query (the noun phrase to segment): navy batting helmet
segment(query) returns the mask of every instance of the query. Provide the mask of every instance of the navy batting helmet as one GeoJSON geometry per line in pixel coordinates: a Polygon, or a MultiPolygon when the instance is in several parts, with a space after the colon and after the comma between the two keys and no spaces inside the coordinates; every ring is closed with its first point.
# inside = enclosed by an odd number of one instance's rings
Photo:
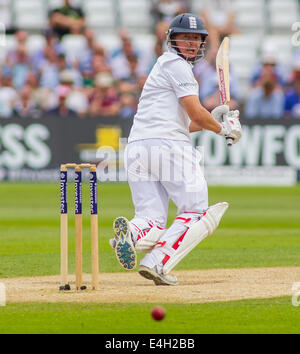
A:
{"type": "Polygon", "coordinates": [[[193,14],[189,13],[185,13],[177,16],[173,19],[166,34],[167,34],[167,42],[168,46],[175,49],[179,55],[188,61],[194,63],[198,61],[204,57],[204,44],[205,40],[208,35],[208,33],[202,20],[197,16],[193,14]],[[196,56],[192,58],[188,58],[183,55],[180,50],[181,46],[178,45],[174,39],[174,35],[181,33],[190,33],[201,34],[203,41],[200,46],[198,52],[196,56]]]}

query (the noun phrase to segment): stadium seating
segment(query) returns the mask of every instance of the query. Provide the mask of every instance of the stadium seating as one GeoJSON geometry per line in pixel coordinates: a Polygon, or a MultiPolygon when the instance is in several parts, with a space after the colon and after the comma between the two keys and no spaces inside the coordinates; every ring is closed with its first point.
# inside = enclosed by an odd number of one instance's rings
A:
{"type": "Polygon", "coordinates": [[[250,72],[253,65],[257,59],[258,56],[259,44],[260,43],[258,35],[248,35],[241,34],[239,35],[235,35],[230,37],[230,61],[234,67],[235,71],[240,78],[245,79],[249,79],[250,72]]]}
{"type": "MultiPolygon", "coordinates": [[[[50,9],[62,7],[64,4],[65,0],[46,0],[44,1],[48,1],[48,8],[50,8],[50,9]]],[[[71,0],[71,5],[76,7],[77,6],[81,6],[84,1],[82,0],[71,0]]]]}
{"type": "Polygon", "coordinates": [[[62,6],[63,6],[64,2],[64,0],[48,0],[48,8],[51,9],[58,8],[62,6]]]}
{"type": "Polygon", "coordinates": [[[230,65],[231,69],[238,78],[242,97],[246,96],[249,90],[250,84],[249,80],[254,66],[258,59],[259,48],[260,42],[258,34],[238,34],[230,37],[230,65]]]}
{"type": "Polygon", "coordinates": [[[0,23],[5,25],[7,28],[10,27],[10,26],[12,22],[12,18],[10,8],[10,4],[9,0],[0,0],[0,23]]]}
{"type": "Polygon", "coordinates": [[[152,19],[150,14],[151,6],[151,2],[147,0],[120,0],[119,3],[120,21],[121,27],[125,27],[129,29],[140,30],[138,31],[149,32],[151,29],[152,23],[152,19]]]}
{"type": "Polygon", "coordinates": [[[298,20],[299,20],[298,15],[298,13],[294,12],[282,12],[279,10],[274,11],[270,12],[270,25],[272,33],[290,33],[292,24],[298,20]]]}
{"type": "Polygon", "coordinates": [[[26,43],[26,47],[28,51],[29,54],[32,54],[43,49],[45,47],[45,43],[46,41],[44,36],[39,34],[34,34],[29,36],[26,43]]]}
{"type": "Polygon", "coordinates": [[[6,35],[5,40],[5,46],[1,46],[0,55],[0,63],[3,63],[8,52],[16,48],[17,44],[17,40],[16,40],[15,36],[11,35],[6,35]]]}
{"type": "MultiPolygon", "coordinates": [[[[294,49],[291,43],[292,32],[291,28],[293,23],[299,20],[298,16],[300,0],[232,0],[233,7],[235,14],[237,27],[241,30],[241,34],[231,36],[230,53],[230,61],[232,69],[240,81],[242,87],[242,91],[246,93],[251,73],[256,62],[260,60],[262,53],[275,51],[280,63],[289,67],[294,49]]],[[[153,19],[151,13],[151,0],[71,0],[72,6],[81,6],[85,14],[87,26],[95,30],[97,40],[109,53],[120,46],[120,39],[117,32],[121,28],[127,28],[132,36],[136,48],[143,53],[149,53],[150,58],[154,47],[155,39],[153,32],[153,19]]],[[[30,54],[43,48],[45,44],[45,40],[42,34],[47,26],[49,10],[63,5],[65,0],[0,0],[0,22],[8,26],[12,24],[17,28],[27,30],[30,35],[27,42],[27,48],[30,54]]],[[[67,55],[71,60],[80,58],[86,46],[86,40],[81,36],[65,36],[62,43],[67,55]]],[[[6,45],[0,53],[0,63],[4,60],[6,53],[17,45],[14,36],[6,36],[6,45]]],[[[204,4],[203,0],[190,0],[192,12],[199,14],[204,4]]],[[[3,37],[0,29],[0,45],[2,50],[3,37]]]]}
{"type": "Polygon", "coordinates": [[[100,29],[103,31],[108,31],[112,32],[116,27],[116,13],[115,4],[116,4],[114,0],[86,0],[82,3],[82,7],[86,17],[87,26],[96,29],[100,29]]]}
{"type": "Polygon", "coordinates": [[[233,0],[233,6],[234,10],[238,12],[243,11],[263,11],[265,4],[263,0],[233,0]]]}
{"type": "Polygon", "coordinates": [[[45,2],[38,0],[15,0],[13,3],[13,13],[15,21],[15,24],[17,28],[36,30],[40,30],[44,29],[47,25],[47,7],[45,2]]]}
{"type": "Polygon", "coordinates": [[[9,8],[9,4],[8,0],[0,0],[0,62],[5,56],[6,37],[5,39],[6,28],[10,26],[11,22],[11,16],[9,8]],[[4,54],[2,53],[4,50],[4,54]]]}
{"type": "Polygon", "coordinates": [[[195,14],[199,14],[201,11],[203,7],[203,1],[196,0],[192,0],[191,8],[191,12],[195,14]]]}
{"type": "Polygon", "coordinates": [[[290,65],[291,63],[292,53],[292,49],[291,36],[289,35],[269,35],[265,36],[262,42],[261,51],[264,52],[268,52],[275,53],[276,56],[279,62],[284,65],[290,65]]]}
{"type": "Polygon", "coordinates": [[[65,35],[62,40],[62,46],[66,55],[69,60],[73,61],[82,59],[82,57],[85,53],[86,47],[87,46],[85,37],[81,35],[65,35]]]}
{"type": "Polygon", "coordinates": [[[270,0],[268,4],[268,8],[270,25],[271,32],[277,34],[281,33],[290,34],[291,27],[293,23],[299,20],[299,5],[297,0],[287,0],[283,1],[277,0],[270,0]]]}
{"type": "Polygon", "coordinates": [[[101,45],[109,52],[111,52],[116,49],[120,47],[121,43],[120,39],[117,33],[104,33],[100,32],[97,36],[96,41],[101,45]]]}
{"type": "Polygon", "coordinates": [[[268,4],[269,10],[274,11],[291,12],[295,12],[296,14],[299,9],[298,1],[296,0],[283,0],[285,1],[279,0],[270,0],[268,4]]]}
{"type": "Polygon", "coordinates": [[[155,42],[155,36],[151,34],[136,34],[134,35],[133,36],[133,42],[135,47],[139,50],[145,53],[152,53],[154,48],[155,42]]]}
{"type": "Polygon", "coordinates": [[[262,34],[266,23],[265,16],[265,6],[264,1],[260,0],[234,0],[233,6],[235,13],[236,19],[236,23],[243,33],[253,33],[262,34]]]}

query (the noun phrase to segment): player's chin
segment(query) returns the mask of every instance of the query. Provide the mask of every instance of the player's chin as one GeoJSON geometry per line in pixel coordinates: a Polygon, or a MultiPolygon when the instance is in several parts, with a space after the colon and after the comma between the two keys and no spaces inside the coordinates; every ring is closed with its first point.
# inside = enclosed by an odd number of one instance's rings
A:
{"type": "Polygon", "coordinates": [[[190,52],[192,51],[187,51],[189,52],[185,52],[183,55],[188,59],[191,59],[196,57],[197,56],[197,52],[196,51],[190,52]]]}

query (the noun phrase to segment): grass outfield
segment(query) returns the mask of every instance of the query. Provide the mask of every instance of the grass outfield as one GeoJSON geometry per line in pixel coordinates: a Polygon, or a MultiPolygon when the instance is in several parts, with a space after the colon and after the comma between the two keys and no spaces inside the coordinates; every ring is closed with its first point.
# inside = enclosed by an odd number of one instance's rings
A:
{"type": "MultiPolygon", "coordinates": [[[[299,308],[291,306],[291,299],[287,297],[273,299],[233,301],[224,303],[165,305],[168,315],[162,323],[155,323],[150,317],[151,304],[110,304],[10,304],[0,309],[0,333],[171,333],[300,333],[299,308]],[[128,321],[128,316],[132,317],[132,321],[128,321]]],[[[199,269],[288,266],[300,266],[300,202],[300,186],[294,187],[209,187],[211,205],[219,201],[228,201],[230,206],[214,236],[203,241],[176,269],[199,269]]],[[[59,184],[8,184],[2,183],[0,187],[0,240],[1,244],[0,259],[0,278],[23,276],[59,275],[59,243],[59,184]]],[[[129,188],[126,184],[99,184],[100,272],[122,272],[107,241],[112,236],[111,225],[114,218],[120,214],[130,218],[134,215],[129,188]]],[[[84,272],[90,272],[89,195],[88,185],[84,184],[84,272]]],[[[74,186],[70,183],[69,189],[70,243],[71,251],[74,255],[74,186]]],[[[175,207],[171,203],[169,224],[176,214],[175,207]]],[[[74,256],[70,254],[70,271],[74,272],[74,256]]]]}
{"type": "MultiPolygon", "coordinates": [[[[175,269],[202,269],[282,266],[300,266],[300,216],[300,186],[287,188],[210,187],[210,205],[219,201],[228,201],[230,206],[214,236],[205,240],[185,259],[175,269]]],[[[34,276],[59,274],[59,220],[59,184],[0,184],[0,235],[1,241],[0,278],[22,276],[34,276]]],[[[100,184],[99,189],[100,272],[120,272],[121,268],[115,259],[107,240],[112,236],[111,226],[114,218],[120,214],[130,218],[134,215],[129,188],[126,184],[100,184]]],[[[90,272],[90,250],[88,185],[84,185],[84,271],[90,272]]],[[[70,251],[74,253],[74,186],[69,185],[70,251]]],[[[176,214],[175,208],[171,203],[169,223],[176,214]]],[[[74,256],[70,254],[70,270],[74,272],[74,256]]]]}
{"type": "Polygon", "coordinates": [[[188,334],[217,333],[299,333],[300,323],[299,308],[291,306],[291,299],[286,297],[271,299],[235,301],[206,304],[192,304],[180,305],[164,304],[167,314],[164,320],[160,322],[155,322],[150,315],[153,305],[149,304],[81,304],[14,304],[0,309],[0,333],[65,333],[138,334],[188,334]]]}

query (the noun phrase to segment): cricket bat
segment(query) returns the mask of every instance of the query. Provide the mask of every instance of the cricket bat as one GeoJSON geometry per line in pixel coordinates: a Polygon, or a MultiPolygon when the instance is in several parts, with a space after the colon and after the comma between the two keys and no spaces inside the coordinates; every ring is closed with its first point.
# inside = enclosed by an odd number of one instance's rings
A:
{"type": "MultiPolygon", "coordinates": [[[[230,101],[230,90],[229,67],[229,38],[225,37],[222,42],[219,48],[216,58],[216,69],[218,80],[219,87],[220,101],[222,105],[228,105],[229,107],[230,101]]],[[[226,138],[227,144],[229,146],[231,146],[233,142],[231,138],[226,138]]]]}

